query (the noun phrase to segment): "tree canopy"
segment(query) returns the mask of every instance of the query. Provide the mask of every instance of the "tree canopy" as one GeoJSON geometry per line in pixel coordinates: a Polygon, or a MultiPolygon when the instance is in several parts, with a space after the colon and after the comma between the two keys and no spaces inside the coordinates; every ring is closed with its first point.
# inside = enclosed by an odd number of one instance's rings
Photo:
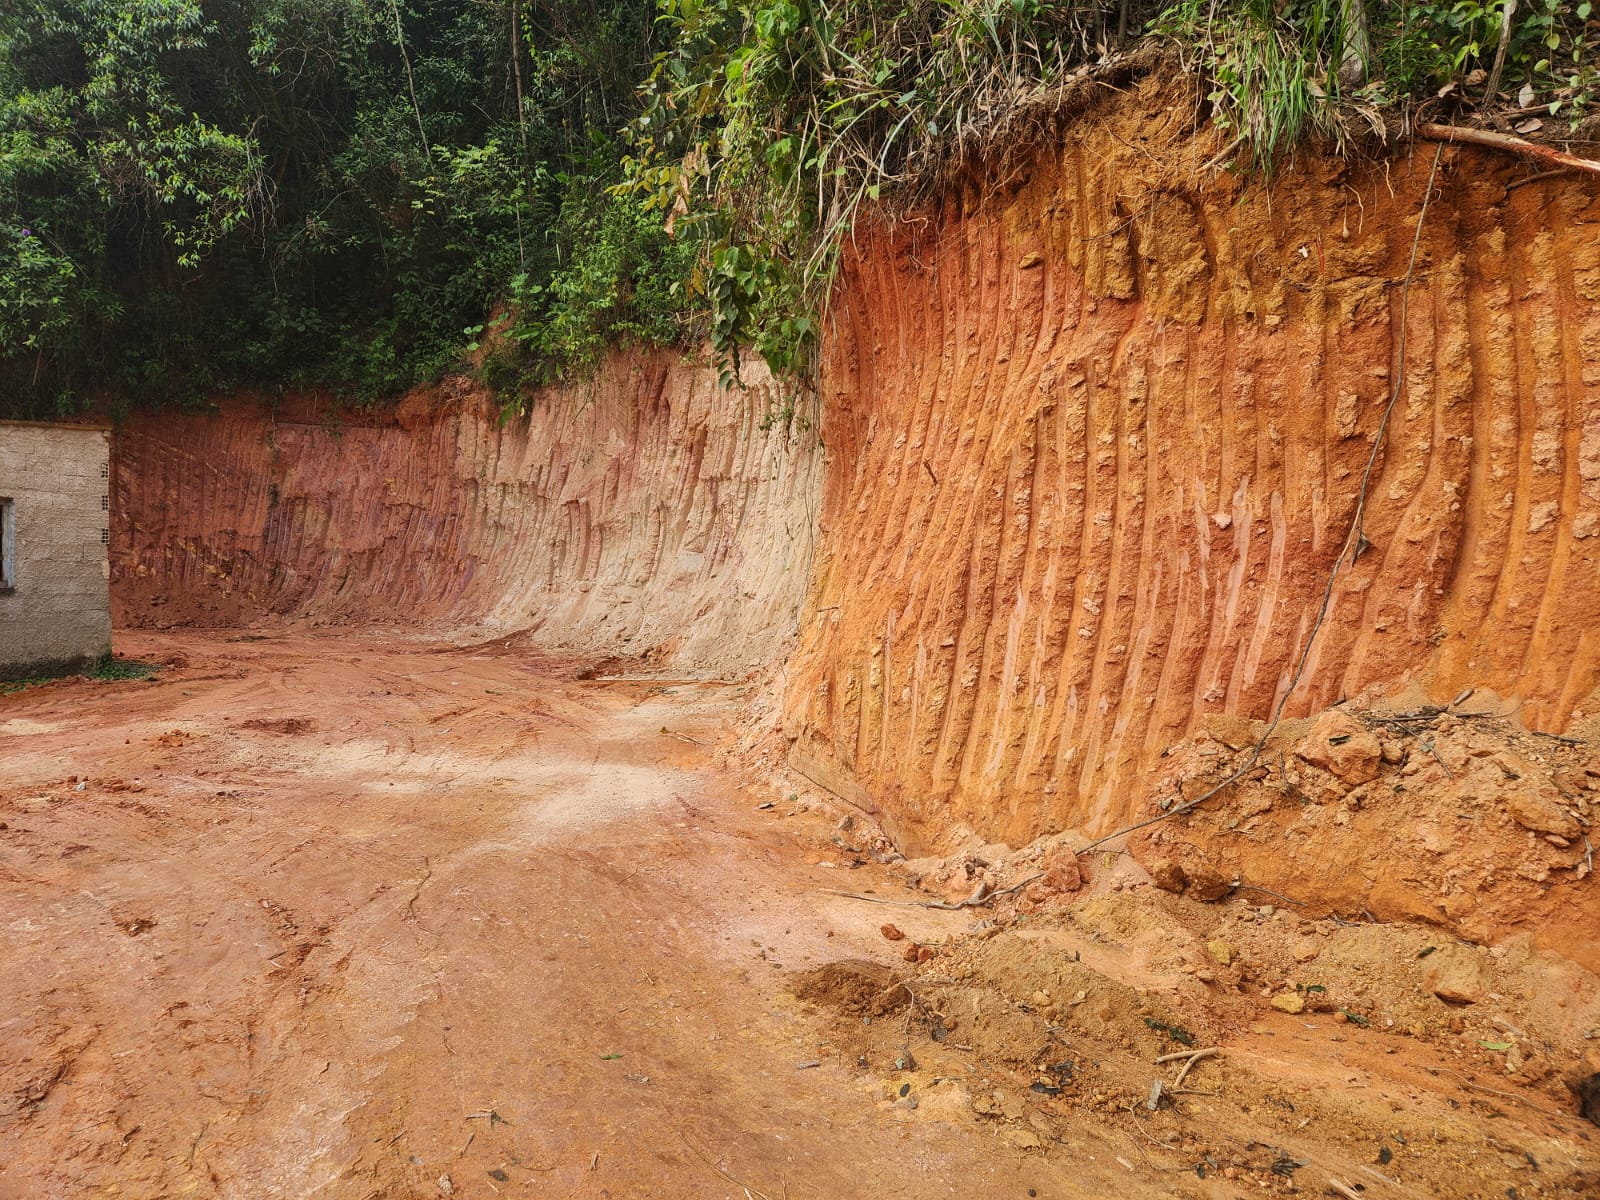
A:
{"type": "Polygon", "coordinates": [[[541,315],[542,353],[569,356],[632,325],[648,337],[673,338],[675,309],[657,296],[639,308],[632,295],[663,277],[652,260],[675,249],[654,221],[607,195],[620,153],[615,134],[636,111],[636,84],[657,45],[649,0],[20,0],[0,17],[0,355],[5,386],[36,409],[69,406],[99,388],[124,396],[194,394],[228,383],[324,382],[362,396],[391,393],[456,361],[498,302],[515,301],[541,315]],[[604,262],[582,279],[559,278],[576,241],[604,242],[604,262]]]}
{"type": "Polygon", "coordinates": [[[652,0],[14,0],[0,10],[0,395],[9,409],[41,415],[103,397],[119,403],[198,397],[231,385],[325,384],[357,400],[384,397],[453,367],[490,334],[480,369],[514,404],[529,386],[594,358],[617,337],[681,343],[707,337],[730,361],[751,345],[783,372],[806,373],[840,241],[864,209],[924,200],[956,166],[1016,131],[1009,117],[1144,40],[1162,41],[1205,79],[1208,114],[1235,136],[1242,167],[1269,171],[1310,134],[1344,148],[1425,100],[1438,111],[1505,108],[1570,131],[1598,83],[1591,0],[652,0]]]}

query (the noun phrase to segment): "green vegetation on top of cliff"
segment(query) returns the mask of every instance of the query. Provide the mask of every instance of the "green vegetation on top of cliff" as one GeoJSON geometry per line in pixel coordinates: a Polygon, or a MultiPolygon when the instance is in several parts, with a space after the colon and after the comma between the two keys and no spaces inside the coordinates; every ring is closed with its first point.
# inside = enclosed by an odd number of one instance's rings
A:
{"type": "Polygon", "coordinates": [[[1205,81],[1196,123],[1209,117],[1234,137],[1226,155],[1263,171],[1275,170],[1308,135],[1318,135],[1343,154],[1405,136],[1424,107],[1440,115],[1505,107],[1571,133],[1600,81],[1600,22],[1591,21],[1590,0],[1124,0],[766,0],[753,6],[729,0],[661,0],[673,38],[655,61],[625,169],[653,206],[703,229],[713,340],[726,354],[751,344],[782,370],[805,364],[843,240],[861,211],[914,207],[957,180],[993,187],[1009,177],[1007,152],[1032,145],[1099,85],[1115,85],[1137,50],[1164,47],[1205,81]]]}
{"type": "Polygon", "coordinates": [[[732,366],[747,345],[789,375],[806,375],[842,238],[864,209],[903,210],[1047,133],[1086,87],[1111,80],[1140,46],[1164,45],[1209,82],[1197,118],[1219,122],[1240,161],[1270,170],[1310,133],[1348,150],[1401,129],[1424,103],[1435,117],[1497,108],[1569,135],[1597,80],[1592,0],[757,0],[167,0],[17,0],[0,14],[0,392],[11,412],[67,411],[98,395],[124,403],[183,399],[233,385],[319,384],[356,397],[385,397],[456,366],[484,341],[483,374],[515,405],[531,386],[593,359],[615,338],[686,344],[707,335],[732,366]]]}

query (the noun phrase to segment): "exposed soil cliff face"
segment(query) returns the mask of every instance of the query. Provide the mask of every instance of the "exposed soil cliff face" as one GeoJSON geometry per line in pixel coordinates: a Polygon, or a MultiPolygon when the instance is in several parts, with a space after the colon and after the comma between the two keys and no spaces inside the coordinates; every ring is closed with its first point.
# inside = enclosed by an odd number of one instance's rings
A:
{"type": "Polygon", "coordinates": [[[736,672],[773,661],[793,631],[809,572],[821,463],[815,441],[770,426],[771,388],[758,377],[748,392],[723,391],[713,372],[670,355],[616,353],[587,385],[543,393],[529,417],[501,424],[486,397],[473,391],[420,392],[390,415],[331,417],[306,401],[274,413],[249,400],[225,404],[219,414],[139,416],[117,434],[113,587],[119,625],[222,624],[280,614],[310,622],[396,622],[454,626],[482,637],[534,630],[542,645],[618,655],[653,655],[681,666],[736,672]]]}
{"type": "Polygon", "coordinates": [[[123,625],[250,619],[448,623],[485,638],[529,629],[547,647],[656,656],[724,671],[782,662],[798,621],[800,640],[783,679],[784,726],[794,766],[881,816],[902,846],[948,849],[965,830],[1016,844],[1061,828],[1103,832],[1148,809],[1162,755],[1215,713],[1266,719],[1289,687],[1336,561],[1342,560],[1288,716],[1409,686],[1441,703],[1470,685],[1510,698],[1512,718],[1547,732],[1585,728],[1600,705],[1600,195],[1582,181],[1522,178],[1520,165],[1465,148],[1444,150],[1409,286],[1406,275],[1433,154],[1364,167],[1308,157],[1269,186],[1201,168],[1218,148],[1216,131],[1194,132],[1192,96],[1151,78],[1075,121],[1000,197],[955,196],[926,220],[858,234],[824,345],[822,450],[815,435],[763,429],[770,395],[720,391],[710,372],[665,355],[615,356],[592,385],[543,397],[530,418],[500,428],[483,396],[419,394],[390,417],[343,420],[232,403],[219,415],[141,418],[118,435],[113,589],[123,625]],[[1403,384],[1370,480],[1359,558],[1345,554],[1372,442],[1395,385],[1403,384]]]}
{"type": "Polygon", "coordinates": [[[1365,464],[1403,357],[1403,387],[1372,477],[1363,530],[1371,546],[1340,575],[1289,715],[1309,713],[1347,696],[1416,684],[1439,702],[1474,684],[1520,701],[1520,720],[1542,730],[1568,729],[1600,706],[1600,191],[1565,179],[1509,187],[1522,168],[1472,151],[1444,150],[1410,288],[1403,285],[1433,153],[1368,169],[1312,159],[1265,188],[1199,169],[1217,147],[1192,131],[1192,103],[1150,81],[1137,101],[1118,100],[1067,128],[1062,144],[999,202],[954,198],[927,222],[859,236],[826,345],[824,422],[829,458],[814,595],[784,701],[796,766],[882,809],[902,841],[944,847],[962,826],[1015,844],[1056,828],[1104,831],[1143,810],[1158,757],[1213,712],[1265,719],[1286,690],[1353,521],[1365,464]]]}

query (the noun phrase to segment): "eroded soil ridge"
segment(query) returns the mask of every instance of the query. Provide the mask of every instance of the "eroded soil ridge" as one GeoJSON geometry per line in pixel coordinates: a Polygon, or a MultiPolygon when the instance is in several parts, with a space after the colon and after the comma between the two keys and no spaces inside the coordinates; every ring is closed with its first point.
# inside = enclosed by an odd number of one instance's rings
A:
{"type": "Polygon", "coordinates": [[[714,371],[665,352],[614,354],[588,382],[539,394],[526,418],[503,420],[481,389],[457,382],[414,394],[392,414],[354,414],[307,396],[271,407],[244,396],[213,413],[138,415],[117,432],[112,580],[115,615],[121,627],[231,624],[283,617],[302,624],[401,624],[485,639],[532,631],[542,646],[632,657],[670,658],[680,668],[739,674],[772,661],[791,636],[810,566],[822,458],[815,445],[771,419],[776,402],[760,365],[747,370],[744,390],[723,390],[714,371]]]}
{"type": "Polygon", "coordinates": [[[927,221],[859,235],[845,271],[825,360],[824,421],[830,456],[814,597],[788,677],[787,728],[805,770],[850,781],[893,820],[903,841],[945,847],[960,824],[1014,844],[1062,827],[1104,832],[1142,810],[1145,774],[1210,712],[1265,719],[1286,689],[1350,526],[1372,441],[1403,364],[1403,386],[1370,484],[1363,554],[1341,577],[1288,714],[1313,713],[1344,697],[1418,681],[1439,704],[1472,685],[1515,698],[1526,726],[1560,733],[1595,716],[1600,667],[1600,236],[1600,193],[1572,179],[1520,180],[1520,168],[1479,152],[1444,150],[1409,289],[1404,285],[1432,152],[1368,167],[1307,157],[1268,185],[1198,168],[1214,153],[1187,97],[1147,79],[1137,99],[1114,98],[1068,128],[999,201],[954,195],[927,221]]]}

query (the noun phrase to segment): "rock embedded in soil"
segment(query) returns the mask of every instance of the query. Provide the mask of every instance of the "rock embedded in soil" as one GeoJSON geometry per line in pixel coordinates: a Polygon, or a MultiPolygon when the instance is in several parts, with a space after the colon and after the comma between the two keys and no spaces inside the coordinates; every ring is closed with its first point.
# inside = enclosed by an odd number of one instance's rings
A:
{"type": "Polygon", "coordinates": [[[1181,864],[1174,857],[1164,856],[1149,863],[1148,870],[1152,883],[1158,888],[1173,893],[1181,893],[1189,881],[1181,864]]]}
{"type": "Polygon", "coordinates": [[[1364,784],[1377,778],[1382,764],[1383,748],[1378,738],[1355,718],[1339,710],[1329,710],[1318,717],[1311,730],[1295,747],[1296,756],[1328,772],[1350,786],[1364,784]]]}
{"type": "Polygon", "coordinates": [[[1482,1002],[1489,990],[1488,973],[1478,953],[1467,946],[1443,946],[1429,956],[1424,972],[1424,985],[1428,991],[1446,1003],[1468,1005],[1482,1002]]]}
{"type": "Polygon", "coordinates": [[[1202,727],[1214,740],[1235,751],[1243,751],[1253,746],[1267,727],[1264,722],[1229,713],[1208,713],[1202,719],[1202,727]]]}
{"type": "Polygon", "coordinates": [[[1192,865],[1187,869],[1188,879],[1188,886],[1185,894],[1190,898],[1202,902],[1211,902],[1223,898],[1233,890],[1234,882],[1209,863],[1201,862],[1192,865]]]}
{"type": "Polygon", "coordinates": [[[1083,886],[1083,875],[1075,854],[1069,850],[1054,854],[1046,859],[1044,873],[1035,886],[1045,893],[1054,894],[1076,892],[1083,886]]]}
{"type": "Polygon", "coordinates": [[[1582,826],[1558,802],[1553,787],[1547,790],[1537,786],[1533,780],[1525,777],[1506,781],[1498,798],[1515,822],[1520,826],[1531,831],[1570,840],[1582,835],[1582,826]]]}
{"type": "Polygon", "coordinates": [[[1182,858],[1163,856],[1150,864],[1148,872],[1154,886],[1168,892],[1181,893],[1196,901],[1209,902],[1223,898],[1233,890],[1235,882],[1215,867],[1200,853],[1191,849],[1182,858]]]}

